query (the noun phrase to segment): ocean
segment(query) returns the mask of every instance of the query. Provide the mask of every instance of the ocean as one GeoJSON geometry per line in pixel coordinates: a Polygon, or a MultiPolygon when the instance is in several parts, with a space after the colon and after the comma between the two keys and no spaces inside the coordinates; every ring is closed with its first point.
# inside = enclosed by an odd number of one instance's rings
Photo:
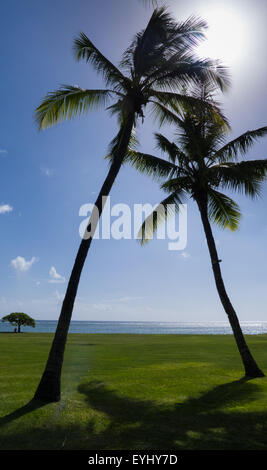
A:
{"type": "MultiPolygon", "coordinates": [[[[218,335],[233,334],[228,322],[141,322],[119,321],[72,321],[70,327],[69,333],[91,333],[112,334],[116,333],[127,334],[167,334],[218,335]]],[[[241,322],[241,326],[244,334],[253,335],[267,333],[267,322],[263,321],[257,321],[253,322],[241,322]]],[[[57,321],[43,320],[36,320],[36,328],[22,327],[21,331],[28,332],[51,333],[55,332],[57,321]]],[[[11,332],[15,329],[8,323],[0,323],[0,332],[11,332]]]]}

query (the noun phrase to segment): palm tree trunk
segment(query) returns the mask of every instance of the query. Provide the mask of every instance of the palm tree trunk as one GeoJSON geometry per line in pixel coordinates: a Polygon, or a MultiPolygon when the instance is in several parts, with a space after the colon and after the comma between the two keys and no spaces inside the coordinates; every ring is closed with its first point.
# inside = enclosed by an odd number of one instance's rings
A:
{"type": "Polygon", "coordinates": [[[205,197],[199,197],[197,201],[200,212],[209,250],[216,285],[219,296],[232,328],[236,343],[242,359],[245,370],[245,376],[249,378],[264,377],[263,373],[258,366],[251,353],[246,342],[237,316],[226,291],[221,272],[220,266],[220,262],[217,251],[216,246],[211,228],[208,217],[207,208],[207,198],[205,197]]]}
{"type": "MultiPolygon", "coordinates": [[[[52,345],[44,372],[38,387],[33,398],[46,402],[60,401],[61,391],[61,373],[66,342],[74,304],[81,274],[96,226],[92,229],[91,225],[92,217],[91,215],[87,229],[90,230],[91,236],[87,239],[83,238],[78,251],[69,281],[66,292],[52,345]]],[[[121,167],[129,142],[134,123],[134,113],[129,115],[122,131],[121,138],[117,149],[116,156],[111,165],[107,176],[96,201],[95,205],[99,212],[99,217],[101,216],[103,208],[103,197],[108,196],[118,173],[121,167]]]]}

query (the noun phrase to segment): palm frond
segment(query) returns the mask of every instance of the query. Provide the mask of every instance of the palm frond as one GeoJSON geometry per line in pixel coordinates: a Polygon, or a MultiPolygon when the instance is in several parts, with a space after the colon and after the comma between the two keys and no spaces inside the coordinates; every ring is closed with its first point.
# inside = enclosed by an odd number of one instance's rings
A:
{"type": "Polygon", "coordinates": [[[161,150],[163,152],[168,154],[169,158],[172,163],[181,163],[183,164],[187,159],[186,155],[182,151],[174,142],[170,142],[166,137],[161,134],[157,133],[155,133],[155,137],[157,148],[161,150]]]}
{"type": "MultiPolygon", "coordinates": [[[[108,149],[108,153],[105,158],[109,160],[111,164],[117,156],[117,151],[119,147],[124,129],[123,127],[123,123],[122,123],[118,132],[114,138],[112,140],[109,145],[108,149]]],[[[131,133],[131,134],[128,146],[123,162],[124,163],[130,159],[135,151],[139,144],[135,129],[133,129],[131,133]]]]}
{"type": "Polygon", "coordinates": [[[180,125],[182,121],[180,119],[178,115],[169,109],[163,104],[159,102],[152,100],[150,100],[151,105],[150,110],[150,112],[155,121],[158,122],[158,123],[160,127],[165,124],[175,124],[178,126],[180,125]]]}
{"type": "Polygon", "coordinates": [[[267,175],[267,159],[263,160],[257,160],[243,161],[239,163],[229,162],[215,165],[209,169],[210,176],[215,178],[216,185],[220,185],[220,187],[243,193],[253,198],[258,197],[261,193],[261,184],[267,175]]]}
{"type": "Polygon", "coordinates": [[[205,153],[210,165],[214,164],[213,155],[217,152],[219,147],[225,144],[226,135],[229,131],[228,123],[214,122],[207,122],[203,121],[203,136],[204,136],[203,140],[205,145],[206,151],[205,153]]]}
{"type": "Polygon", "coordinates": [[[59,89],[47,94],[35,111],[35,117],[40,129],[44,129],[52,126],[62,121],[70,119],[79,115],[85,114],[89,110],[98,108],[102,106],[106,106],[107,102],[111,95],[111,91],[107,90],[88,90],[73,86],[64,85],[59,89]]]}
{"type": "Polygon", "coordinates": [[[242,161],[239,163],[234,164],[235,167],[239,169],[240,173],[246,172],[251,174],[250,175],[253,177],[257,177],[262,179],[262,180],[266,178],[267,172],[267,159],[257,159],[259,160],[254,160],[242,161]]]}
{"type": "Polygon", "coordinates": [[[140,76],[144,76],[155,69],[156,63],[160,58],[166,49],[167,47],[167,40],[170,34],[172,34],[176,27],[176,23],[164,7],[154,9],[146,28],[135,36],[134,39],[123,55],[121,63],[120,62],[121,67],[125,67],[129,70],[134,70],[135,73],[140,76]]]}
{"type": "Polygon", "coordinates": [[[178,62],[171,71],[168,70],[154,80],[155,85],[159,87],[168,87],[174,89],[183,86],[189,87],[193,84],[197,84],[200,81],[205,80],[215,84],[223,92],[227,91],[231,83],[228,68],[217,62],[209,59],[198,59],[191,55],[187,54],[183,61],[178,62]]]}
{"type": "Polygon", "coordinates": [[[178,51],[182,43],[183,49],[187,48],[191,46],[196,46],[200,40],[204,40],[204,33],[208,26],[207,21],[196,15],[191,15],[189,18],[182,22],[178,22],[176,27],[175,36],[172,41],[172,47],[175,46],[178,51]]]}
{"type": "Polygon", "coordinates": [[[85,33],[81,32],[80,34],[74,41],[73,49],[77,60],[83,59],[92,64],[95,69],[98,73],[101,73],[107,85],[112,85],[119,88],[124,87],[129,83],[128,79],[123,75],[121,71],[104,56],[88,38],[85,33]]]}
{"type": "Polygon", "coordinates": [[[162,75],[174,70],[179,63],[184,63],[186,57],[189,56],[193,46],[196,46],[200,40],[204,39],[204,32],[207,27],[207,23],[202,19],[193,15],[183,22],[174,22],[165,39],[161,46],[157,48],[155,57],[156,59],[154,66],[147,70],[145,83],[149,83],[152,84],[155,78],[158,78],[162,75]]]}
{"type": "Polygon", "coordinates": [[[190,195],[192,191],[193,185],[194,183],[190,176],[191,175],[182,175],[184,176],[179,176],[168,180],[161,185],[161,189],[172,193],[177,191],[180,194],[184,194],[188,193],[190,195]]]}
{"type": "MultiPolygon", "coordinates": [[[[195,94],[190,95],[167,91],[151,90],[150,94],[154,99],[149,101],[156,102],[153,100],[157,98],[158,102],[165,108],[158,107],[158,118],[171,122],[183,128],[183,118],[186,114],[191,115],[196,115],[201,118],[204,113],[209,113],[209,120],[220,125],[222,130],[224,128],[228,130],[229,126],[227,119],[216,101],[212,99],[204,100],[195,94]]],[[[157,109],[155,108],[155,114],[157,109]]]]}
{"type": "Polygon", "coordinates": [[[171,194],[160,203],[154,209],[151,213],[145,220],[142,225],[138,233],[137,237],[142,245],[146,244],[153,236],[158,227],[161,223],[165,222],[167,216],[174,216],[181,203],[182,205],[182,194],[176,192],[171,194]]]}
{"type": "Polygon", "coordinates": [[[225,145],[214,154],[214,158],[222,161],[226,161],[228,159],[236,158],[239,152],[242,155],[246,154],[252,146],[258,139],[267,135],[267,126],[254,130],[248,131],[238,137],[225,145]]]}
{"type": "Polygon", "coordinates": [[[208,215],[211,221],[215,223],[224,229],[229,228],[232,232],[238,229],[241,216],[240,208],[233,200],[224,194],[215,190],[210,188],[208,192],[208,215]]]}
{"type": "Polygon", "coordinates": [[[178,173],[179,169],[176,165],[166,160],[147,154],[135,151],[128,152],[127,161],[140,172],[148,175],[155,179],[167,178],[171,176],[175,173],[178,173]]]}
{"type": "Polygon", "coordinates": [[[120,128],[123,123],[124,119],[124,105],[125,97],[123,97],[111,105],[107,107],[107,109],[113,117],[113,115],[116,115],[117,117],[120,128]]]}
{"type": "Polygon", "coordinates": [[[209,133],[214,133],[223,135],[230,131],[231,129],[229,122],[222,110],[221,104],[214,98],[217,94],[218,88],[217,84],[210,80],[208,76],[204,76],[199,79],[195,80],[193,85],[185,89],[185,94],[192,98],[190,102],[188,100],[189,106],[184,105],[186,112],[190,114],[196,114],[202,122],[206,130],[208,129],[209,133]]]}
{"type": "MultiPolygon", "coordinates": [[[[106,109],[110,111],[111,115],[116,115],[118,119],[119,126],[123,125],[123,124],[129,115],[132,109],[132,101],[127,94],[125,96],[121,93],[119,93],[119,100],[117,101],[106,109]]],[[[136,126],[137,117],[139,116],[135,116],[135,124],[136,126]]]]}

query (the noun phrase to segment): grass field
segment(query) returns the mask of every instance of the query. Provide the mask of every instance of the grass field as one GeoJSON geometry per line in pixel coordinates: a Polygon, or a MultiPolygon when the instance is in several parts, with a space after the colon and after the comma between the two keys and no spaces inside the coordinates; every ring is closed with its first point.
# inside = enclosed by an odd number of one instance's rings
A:
{"type": "MultiPolygon", "coordinates": [[[[61,402],[42,406],[30,402],[41,375],[53,335],[36,333],[8,334],[1,333],[0,338],[1,370],[0,397],[0,449],[89,449],[93,450],[118,449],[209,449],[267,449],[267,378],[246,381],[242,380],[243,371],[237,350],[232,336],[136,335],[107,335],[71,334],[68,341],[63,372],[61,402]]],[[[260,366],[267,374],[267,336],[247,336],[248,343],[260,366]]]]}

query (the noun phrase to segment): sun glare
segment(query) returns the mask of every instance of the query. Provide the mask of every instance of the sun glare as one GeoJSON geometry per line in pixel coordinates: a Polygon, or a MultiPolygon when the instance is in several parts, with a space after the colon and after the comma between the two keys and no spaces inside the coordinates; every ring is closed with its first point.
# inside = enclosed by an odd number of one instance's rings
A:
{"type": "Polygon", "coordinates": [[[198,54],[204,58],[208,57],[214,59],[218,59],[227,65],[236,65],[241,61],[246,48],[246,41],[247,35],[244,21],[240,14],[229,8],[223,7],[214,7],[207,11],[201,13],[201,17],[207,21],[208,25],[208,29],[206,33],[206,39],[200,45],[198,49],[198,54]]]}

